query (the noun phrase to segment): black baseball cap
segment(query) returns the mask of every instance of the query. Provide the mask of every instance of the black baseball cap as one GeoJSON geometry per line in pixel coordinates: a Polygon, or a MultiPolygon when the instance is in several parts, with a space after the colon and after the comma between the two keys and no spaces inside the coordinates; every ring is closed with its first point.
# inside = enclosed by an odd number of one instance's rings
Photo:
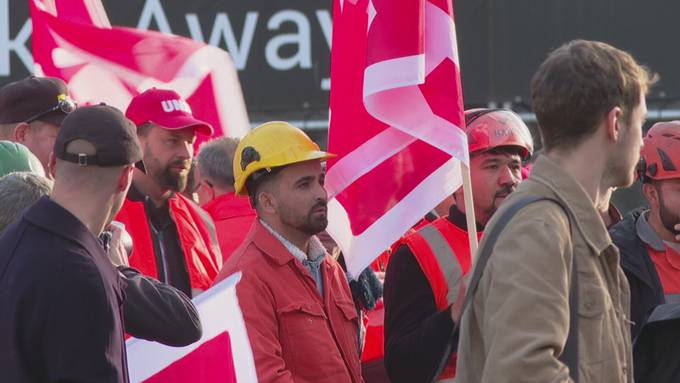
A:
{"type": "Polygon", "coordinates": [[[136,126],[117,109],[101,103],[100,105],[82,107],[69,114],[64,120],[55,141],[54,153],[57,158],[84,166],[98,166],[102,167],[121,166],[133,164],[142,159],[142,151],[136,133],[136,126]],[[67,151],[68,144],[75,140],[85,140],[95,148],[96,154],[74,153],[67,151]]]}
{"type": "Polygon", "coordinates": [[[52,77],[41,77],[31,76],[24,79],[10,83],[0,89],[0,124],[27,122],[39,120],[59,126],[65,117],[76,108],[76,104],[68,97],[68,90],[66,84],[60,79],[52,77]]]}

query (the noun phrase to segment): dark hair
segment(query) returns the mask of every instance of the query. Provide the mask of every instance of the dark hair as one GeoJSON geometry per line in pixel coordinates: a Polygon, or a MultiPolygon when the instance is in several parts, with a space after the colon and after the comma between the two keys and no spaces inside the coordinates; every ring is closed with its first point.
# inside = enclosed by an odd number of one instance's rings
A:
{"type": "Polygon", "coordinates": [[[275,179],[277,174],[285,167],[283,166],[266,169],[261,169],[254,172],[246,179],[245,184],[246,189],[247,189],[251,204],[253,208],[257,208],[257,196],[262,190],[264,186],[270,183],[275,179]]]}
{"type": "Polygon", "coordinates": [[[155,125],[149,122],[146,122],[137,127],[137,135],[141,137],[146,137],[150,131],[154,126],[155,125]]]}
{"type": "Polygon", "coordinates": [[[531,86],[533,105],[545,148],[549,151],[554,148],[569,150],[594,133],[597,126],[611,109],[618,106],[622,109],[624,119],[628,120],[633,109],[640,103],[640,99],[657,80],[658,76],[649,72],[647,68],[638,64],[630,54],[605,43],[593,41],[577,40],[565,44],[553,51],[540,66],[532,79],[531,86]]]}

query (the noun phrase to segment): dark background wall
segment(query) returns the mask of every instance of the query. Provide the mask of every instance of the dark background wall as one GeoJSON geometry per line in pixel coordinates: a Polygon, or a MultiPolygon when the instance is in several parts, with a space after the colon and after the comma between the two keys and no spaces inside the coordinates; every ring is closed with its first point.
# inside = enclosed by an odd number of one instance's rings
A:
{"type": "MultiPolygon", "coordinates": [[[[467,105],[510,104],[519,111],[529,111],[529,81],[533,72],[549,51],[572,39],[581,38],[602,40],[629,51],[640,61],[660,73],[662,80],[650,93],[650,110],[674,110],[680,97],[680,53],[677,48],[677,16],[680,12],[680,1],[666,0],[557,0],[547,1],[525,0],[458,0],[455,5],[465,100],[467,105]]],[[[326,118],[327,110],[328,86],[323,81],[328,77],[330,48],[323,30],[331,31],[331,1],[293,0],[228,0],[224,1],[204,0],[127,0],[123,1],[103,0],[112,24],[135,27],[141,24],[152,29],[165,29],[177,34],[192,37],[229,50],[237,63],[248,109],[254,120],[278,115],[298,119],[326,118]],[[289,44],[279,44],[282,35],[288,35],[299,39],[289,44]],[[284,65],[276,58],[299,57],[293,64],[284,65]],[[274,55],[267,56],[267,47],[278,47],[274,55]]],[[[0,85],[26,75],[29,71],[9,44],[28,20],[27,0],[0,0],[0,85]],[[4,57],[9,57],[9,68],[5,63],[4,57]]],[[[24,44],[30,54],[30,39],[24,44]]]]}
{"type": "MultiPolygon", "coordinates": [[[[629,51],[640,61],[661,75],[661,80],[648,97],[649,121],[680,117],[680,52],[677,48],[677,17],[680,13],[680,1],[668,0],[460,0],[455,2],[457,27],[466,106],[484,106],[491,105],[512,107],[530,122],[529,82],[532,74],[549,51],[572,39],[579,38],[602,40],[629,51]]],[[[331,16],[331,1],[293,0],[124,0],[103,0],[112,24],[133,27],[141,26],[187,36],[219,46],[229,51],[237,65],[248,111],[253,122],[275,119],[294,120],[320,142],[325,143],[327,111],[331,16]]],[[[31,62],[27,1],[22,0],[0,0],[0,85],[27,75],[31,62]]],[[[625,209],[638,203],[634,197],[625,197],[622,203],[625,209]]]]}

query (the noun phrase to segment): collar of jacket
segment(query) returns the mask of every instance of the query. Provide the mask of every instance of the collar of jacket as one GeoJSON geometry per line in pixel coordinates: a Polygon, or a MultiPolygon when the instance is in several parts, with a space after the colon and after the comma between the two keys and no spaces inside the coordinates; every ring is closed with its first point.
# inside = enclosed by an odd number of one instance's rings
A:
{"type": "Polygon", "coordinates": [[[657,251],[665,251],[665,247],[664,242],[661,237],[657,234],[648,222],[647,217],[648,211],[641,214],[639,218],[637,219],[635,228],[637,236],[644,242],[652,248],[657,251]]]}
{"type": "MultiPolygon", "coordinates": [[[[252,239],[253,244],[280,266],[295,260],[296,260],[292,253],[285,247],[283,243],[279,240],[266,228],[262,224],[258,218],[252,226],[250,235],[252,239]]],[[[324,257],[323,263],[327,263],[326,261],[327,257],[324,257]]]]}
{"type": "Polygon", "coordinates": [[[220,220],[238,217],[254,216],[255,212],[251,206],[248,198],[235,195],[235,193],[227,193],[217,197],[201,206],[205,210],[210,213],[214,220],[220,220]]]}
{"type": "Polygon", "coordinates": [[[309,241],[309,254],[308,254],[284,237],[265,222],[260,219],[257,220],[278,240],[282,243],[287,250],[299,261],[304,264],[308,262],[316,262],[317,265],[326,254],[325,250],[323,246],[316,236],[312,236],[309,241]]]}
{"type": "Polygon", "coordinates": [[[48,197],[41,197],[30,209],[26,211],[25,219],[35,225],[60,236],[75,242],[84,248],[93,251],[97,249],[103,249],[97,237],[76,217],[60,205],[48,197]]]}
{"type": "MultiPolygon", "coordinates": [[[[128,190],[128,192],[126,195],[126,199],[136,202],[144,202],[148,196],[149,199],[150,198],[149,196],[143,193],[137,188],[136,187],[134,182],[133,182],[128,190]]],[[[168,198],[168,199],[173,198],[174,198],[178,195],[174,192],[171,192],[168,198]]]]}
{"type": "Polygon", "coordinates": [[[645,208],[639,208],[626,215],[621,221],[610,228],[609,232],[613,242],[620,251],[622,267],[637,274],[640,279],[647,279],[647,275],[643,275],[638,271],[643,270],[647,273],[651,270],[647,268],[652,262],[646,262],[644,257],[639,254],[648,255],[643,241],[638,237],[636,228],[639,217],[648,210],[645,208]]]}
{"type": "Polygon", "coordinates": [[[561,200],[573,215],[574,219],[570,220],[579,231],[587,243],[598,255],[602,255],[607,248],[613,245],[603,221],[589,196],[580,184],[564,170],[562,165],[543,155],[538,158],[533,168],[528,181],[532,180],[543,185],[552,191],[557,198],[561,200]]]}
{"type": "MultiPolygon", "coordinates": [[[[467,227],[467,221],[466,214],[462,212],[457,208],[456,204],[452,204],[449,210],[448,220],[453,224],[459,228],[467,232],[468,228],[467,227]]],[[[477,222],[476,221],[476,226],[477,232],[483,232],[485,227],[477,222]]]]}

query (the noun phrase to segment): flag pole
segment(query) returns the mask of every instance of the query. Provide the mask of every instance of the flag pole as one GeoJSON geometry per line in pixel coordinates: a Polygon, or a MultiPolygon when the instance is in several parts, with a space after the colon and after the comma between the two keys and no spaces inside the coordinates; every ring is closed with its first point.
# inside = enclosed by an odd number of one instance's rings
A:
{"type": "Polygon", "coordinates": [[[464,196],[465,212],[467,223],[467,229],[470,248],[471,260],[473,265],[476,258],[476,254],[478,246],[476,220],[473,200],[470,171],[469,166],[462,161],[460,161],[461,172],[463,180],[463,192],[464,196]]]}

